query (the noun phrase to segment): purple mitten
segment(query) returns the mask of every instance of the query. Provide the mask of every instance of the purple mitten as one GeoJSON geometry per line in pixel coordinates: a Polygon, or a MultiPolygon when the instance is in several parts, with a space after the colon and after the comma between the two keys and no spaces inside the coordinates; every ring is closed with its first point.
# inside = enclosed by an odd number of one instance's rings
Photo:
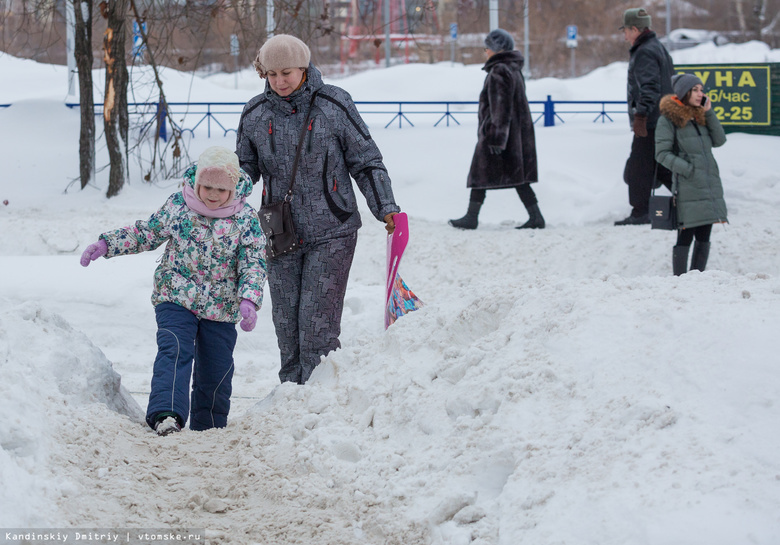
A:
{"type": "Polygon", "coordinates": [[[242,330],[249,332],[253,330],[256,324],[257,319],[256,308],[254,303],[250,300],[246,299],[242,299],[239,307],[240,313],[243,318],[240,324],[242,330]]]}
{"type": "Polygon", "coordinates": [[[83,253],[80,259],[80,262],[83,267],[87,267],[91,262],[107,254],[108,249],[107,244],[104,239],[101,239],[97,242],[89,245],[83,253]]]}

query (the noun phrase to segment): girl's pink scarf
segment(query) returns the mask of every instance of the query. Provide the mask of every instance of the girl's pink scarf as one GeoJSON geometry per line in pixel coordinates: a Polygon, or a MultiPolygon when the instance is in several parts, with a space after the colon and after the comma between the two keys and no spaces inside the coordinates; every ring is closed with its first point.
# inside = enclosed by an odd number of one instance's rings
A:
{"type": "Polygon", "coordinates": [[[243,209],[246,200],[245,196],[239,199],[234,199],[230,204],[213,210],[207,207],[207,205],[200,200],[192,187],[185,183],[182,192],[186,203],[189,208],[195,212],[206,217],[213,218],[226,218],[234,215],[243,209]]]}

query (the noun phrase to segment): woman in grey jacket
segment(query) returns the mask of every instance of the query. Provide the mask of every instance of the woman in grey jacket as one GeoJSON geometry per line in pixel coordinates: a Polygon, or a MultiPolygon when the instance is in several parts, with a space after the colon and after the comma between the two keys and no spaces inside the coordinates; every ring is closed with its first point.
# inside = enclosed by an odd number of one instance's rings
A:
{"type": "Polygon", "coordinates": [[[346,288],[361,222],[351,178],[355,180],[373,215],[392,233],[394,229],[393,216],[400,211],[394,200],[389,177],[380,152],[348,93],[342,89],[322,82],[321,74],[310,62],[310,50],[306,44],[293,36],[281,34],[268,40],[260,49],[254,64],[261,78],[266,79],[265,91],[250,100],[244,108],[237,133],[237,153],[241,166],[254,182],[263,179],[263,203],[282,201],[288,191],[297,149],[300,153],[291,202],[292,219],[299,241],[299,249],[291,253],[267,258],[268,279],[272,303],[272,315],[281,355],[280,380],[305,384],[322,356],[339,347],[340,325],[346,288]],[[300,132],[305,130],[302,147],[298,150],[300,132]]]}
{"type": "Polygon", "coordinates": [[[673,271],[676,276],[687,272],[689,247],[695,239],[690,268],[704,272],[708,258],[710,246],[710,236],[713,223],[727,223],[727,211],[717,163],[711,150],[726,143],[725,133],[712,108],[711,100],[704,94],[702,80],[691,74],[677,74],[672,79],[675,95],[667,95],[660,101],[661,116],[656,129],[656,160],[672,171],[673,175],[672,193],[676,196],[677,213],[679,229],[676,245],[673,249],[673,271]]]}

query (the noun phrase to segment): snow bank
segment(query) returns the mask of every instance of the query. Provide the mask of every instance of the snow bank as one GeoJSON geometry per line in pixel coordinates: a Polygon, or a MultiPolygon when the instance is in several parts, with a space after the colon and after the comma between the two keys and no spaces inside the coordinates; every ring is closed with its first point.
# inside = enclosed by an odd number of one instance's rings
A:
{"type": "Polygon", "coordinates": [[[664,278],[524,281],[514,286],[487,281],[451,293],[447,301],[431,296],[428,306],[398,321],[384,336],[356,341],[325,359],[306,388],[282,386],[255,409],[251,423],[257,435],[272,433],[270,457],[289,456],[290,467],[304,467],[331,488],[386,503],[415,523],[430,526],[433,543],[516,544],[518,535],[534,543],[653,543],[672,532],[681,543],[771,542],[778,528],[770,523],[776,494],[750,494],[765,479],[761,442],[772,435],[773,419],[758,408],[773,406],[780,379],[765,380],[775,358],[768,350],[745,355],[743,347],[771,335],[780,313],[775,307],[780,284],[763,276],[739,277],[715,273],[679,279],[664,278]],[[744,518],[736,506],[750,498],[745,517],[756,525],[735,527],[734,520],[744,518]],[[740,325],[752,321],[749,340],[740,325]],[[268,429],[268,419],[289,424],[268,429]],[[757,313],[766,317],[760,324],[751,319],[757,313]],[[728,312],[701,312],[726,307],[728,312]],[[703,346],[700,331],[709,332],[703,346]]]}
{"type": "Polygon", "coordinates": [[[39,303],[17,305],[0,312],[0,375],[7,386],[0,397],[0,447],[0,470],[3,486],[0,490],[0,527],[50,524],[59,518],[53,505],[56,496],[67,495],[69,484],[52,477],[51,454],[62,446],[56,440],[59,428],[70,426],[75,412],[91,412],[98,403],[117,413],[130,418],[124,425],[136,425],[144,416],[137,403],[121,385],[120,377],[99,349],[82,334],[76,331],[61,316],[45,311],[39,303]],[[15,500],[22,491],[28,500],[21,502],[15,500]]]}

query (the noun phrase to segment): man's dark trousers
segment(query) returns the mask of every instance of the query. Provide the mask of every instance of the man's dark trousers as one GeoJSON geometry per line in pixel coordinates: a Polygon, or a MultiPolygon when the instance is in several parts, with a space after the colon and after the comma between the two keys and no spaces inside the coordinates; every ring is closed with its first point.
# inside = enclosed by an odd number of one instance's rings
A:
{"type": "Polygon", "coordinates": [[[626,163],[624,171],[624,181],[628,186],[629,202],[632,207],[632,216],[637,217],[648,215],[649,200],[656,176],[656,166],[658,170],[657,175],[660,183],[671,189],[671,172],[663,166],[656,163],[655,158],[655,129],[648,128],[646,137],[634,136],[630,155],[626,163]]]}

